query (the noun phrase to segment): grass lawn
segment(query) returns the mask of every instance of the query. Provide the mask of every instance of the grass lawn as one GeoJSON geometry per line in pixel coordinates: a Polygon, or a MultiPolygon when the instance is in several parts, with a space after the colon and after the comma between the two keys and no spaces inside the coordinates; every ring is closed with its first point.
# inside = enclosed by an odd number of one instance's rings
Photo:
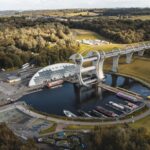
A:
{"type": "Polygon", "coordinates": [[[131,64],[122,64],[120,65],[119,63],[119,73],[120,73],[133,76],[134,77],[138,78],[146,82],[150,83],[150,58],[144,59],[143,57],[139,58],[141,57],[138,57],[134,58],[131,64]]]}
{"type": "MultiPolygon", "coordinates": [[[[130,123],[129,125],[134,128],[136,128],[145,127],[150,133],[150,115],[146,117],[133,123],[130,123]]],[[[92,130],[96,127],[95,126],[81,125],[69,125],[65,128],[68,130],[92,130]]],[[[122,126],[123,125],[118,124],[120,125],[106,125],[105,127],[122,126]]],[[[101,127],[104,127],[103,124],[101,127]]]]}
{"type": "MultiPolygon", "coordinates": [[[[97,51],[102,50],[107,51],[118,48],[122,48],[127,45],[123,44],[116,44],[110,43],[110,44],[94,45],[80,44],[80,48],[78,52],[83,54],[83,55],[92,50],[99,50],[97,51]]],[[[76,40],[89,39],[93,39],[91,40],[98,39],[105,40],[105,38],[94,32],[88,30],[78,29],[72,29],[72,31],[74,35],[76,40]]],[[[106,41],[108,41],[107,39],[106,41]]]]}
{"type": "Polygon", "coordinates": [[[131,19],[134,20],[138,19],[143,20],[150,20],[150,15],[143,15],[139,16],[131,16],[131,19]]]}
{"type": "Polygon", "coordinates": [[[71,30],[75,36],[75,39],[79,40],[86,39],[105,39],[103,37],[96,33],[89,30],[77,29],[73,29],[71,30]]]}
{"type": "MultiPolygon", "coordinates": [[[[150,15],[138,15],[134,16],[128,16],[130,17],[123,16],[126,18],[121,18],[121,20],[139,20],[137,19],[144,20],[150,20],[150,15]]],[[[116,16],[102,16],[99,18],[106,19],[112,19],[117,20],[115,19],[120,19],[120,17],[116,16]]]]}
{"type": "Polygon", "coordinates": [[[72,12],[66,13],[67,18],[68,17],[79,16],[96,16],[97,14],[97,13],[85,11],[81,12],[72,12]]]}
{"type": "MultiPolygon", "coordinates": [[[[131,76],[140,80],[146,83],[149,83],[150,85],[150,58],[147,58],[135,56],[134,58],[133,56],[132,62],[130,64],[126,64],[125,59],[126,58],[121,57],[119,61],[119,66],[118,73],[123,74],[129,76],[131,76]]],[[[112,59],[106,59],[105,63],[104,64],[104,70],[106,71],[110,71],[112,66],[112,59]]]]}
{"type": "Polygon", "coordinates": [[[54,132],[56,129],[57,124],[55,122],[52,126],[41,131],[40,132],[41,136],[43,134],[51,133],[49,132],[54,132]]]}
{"type": "Polygon", "coordinates": [[[96,45],[90,45],[82,44],[81,43],[80,48],[78,52],[84,55],[90,51],[93,50],[101,51],[99,50],[108,51],[109,51],[113,49],[116,49],[123,48],[127,45],[123,44],[110,44],[96,45]]]}
{"type": "Polygon", "coordinates": [[[140,120],[139,120],[134,123],[130,124],[131,127],[136,128],[144,127],[145,128],[150,132],[150,115],[146,117],[140,120]]]}
{"type": "Polygon", "coordinates": [[[68,130],[90,130],[94,129],[95,126],[85,125],[69,125],[65,128],[68,130]]]}

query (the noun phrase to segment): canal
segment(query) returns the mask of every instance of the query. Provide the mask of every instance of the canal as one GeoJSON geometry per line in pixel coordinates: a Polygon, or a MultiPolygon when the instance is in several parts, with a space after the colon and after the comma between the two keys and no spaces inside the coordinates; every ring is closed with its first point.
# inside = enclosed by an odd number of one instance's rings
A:
{"type": "MultiPolygon", "coordinates": [[[[68,110],[78,115],[77,111],[81,109],[81,110],[88,112],[93,109],[97,106],[102,106],[109,110],[113,109],[111,108],[106,105],[109,101],[113,101],[117,103],[124,104],[125,100],[118,98],[115,94],[105,91],[101,91],[99,88],[99,93],[97,93],[95,88],[74,88],[74,85],[70,83],[64,83],[62,87],[60,87],[53,89],[44,89],[40,91],[30,94],[24,96],[19,100],[23,101],[27,102],[26,103],[39,111],[45,112],[51,114],[60,115],[64,115],[62,110],[68,110]]],[[[128,89],[132,91],[140,94],[146,98],[150,93],[150,89],[149,89],[138,82],[135,81],[131,79],[120,76],[113,75],[109,74],[107,74],[105,83],[112,86],[116,86],[128,89]]],[[[122,113],[116,110],[113,110],[116,114],[122,113]]],[[[142,103],[138,103],[139,106],[142,103]]]]}

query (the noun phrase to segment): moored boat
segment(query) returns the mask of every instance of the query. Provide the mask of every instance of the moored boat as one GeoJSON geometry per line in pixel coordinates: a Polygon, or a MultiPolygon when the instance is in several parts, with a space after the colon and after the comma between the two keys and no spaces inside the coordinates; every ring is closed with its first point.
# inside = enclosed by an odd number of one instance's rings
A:
{"type": "Polygon", "coordinates": [[[100,106],[98,106],[94,109],[97,111],[109,117],[117,117],[119,116],[112,111],[110,111],[100,106]]]}
{"type": "Polygon", "coordinates": [[[63,84],[63,80],[56,80],[58,81],[47,82],[46,85],[47,88],[53,88],[59,86],[63,84]]]}
{"type": "Polygon", "coordinates": [[[71,112],[67,110],[63,110],[63,112],[65,115],[66,116],[70,118],[73,118],[78,116],[76,115],[71,112]]]}
{"type": "Polygon", "coordinates": [[[136,97],[129,95],[126,94],[121,92],[118,92],[116,95],[121,98],[126,99],[128,101],[133,102],[137,102],[138,100],[136,97]]]}

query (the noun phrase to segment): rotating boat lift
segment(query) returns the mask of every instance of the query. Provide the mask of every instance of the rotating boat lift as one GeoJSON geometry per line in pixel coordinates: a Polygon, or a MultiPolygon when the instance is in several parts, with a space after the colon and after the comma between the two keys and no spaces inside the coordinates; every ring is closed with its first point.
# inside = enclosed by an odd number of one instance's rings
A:
{"type": "Polygon", "coordinates": [[[112,71],[113,72],[117,72],[118,70],[119,59],[121,55],[126,55],[126,63],[129,64],[131,63],[133,55],[136,51],[138,54],[138,56],[143,56],[145,51],[145,50],[150,49],[150,45],[149,43],[147,44],[143,44],[136,46],[132,47],[134,46],[127,47],[124,49],[118,49],[107,52],[101,51],[90,51],[87,55],[83,57],[82,55],[78,53],[71,56],[70,59],[75,63],[77,70],[76,75],[77,73],[79,83],[81,86],[85,86],[88,87],[94,84],[95,84],[99,83],[103,81],[105,77],[104,75],[103,68],[104,62],[106,58],[113,58],[112,71]]]}
{"type": "Polygon", "coordinates": [[[104,61],[105,57],[105,52],[101,51],[103,52],[94,51],[90,51],[84,58],[81,54],[75,54],[70,57],[70,59],[72,59],[75,64],[76,64],[77,68],[79,83],[80,85],[87,86],[87,87],[93,84],[95,84],[102,81],[104,79],[103,66],[104,61]],[[103,53],[103,55],[100,54],[103,53]]]}

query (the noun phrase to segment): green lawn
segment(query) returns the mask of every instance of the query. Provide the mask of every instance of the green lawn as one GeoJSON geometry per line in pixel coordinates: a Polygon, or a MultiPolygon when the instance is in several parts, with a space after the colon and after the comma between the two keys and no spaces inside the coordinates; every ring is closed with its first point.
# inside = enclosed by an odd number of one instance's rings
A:
{"type": "Polygon", "coordinates": [[[135,123],[130,124],[131,127],[136,128],[144,127],[145,128],[150,132],[150,115],[140,120],[135,122],[135,123]]]}
{"type": "Polygon", "coordinates": [[[96,33],[88,30],[78,29],[74,29],[70,30],[72,31],[74,35],[76,40],[89,39],[105,39],[103,37],[96,33]]]}
{"type": "MultiPolygon", "coordinates": [[[[84,44],[80,44],[80,48],[78,52],[83,54],[83,55],[87,53],[92,50],[96,50],[100,51],[101,50],[107,51],[118,48],[122,48],[127,45],[121,44],[117,44],[109,43],[111,44],[95,45],[90,45],[84,44]]],[[[105,40],[105,38],[94,32],[88,30],[78,29],[72,29],[72,31],[74,35],[76,40],[91,39],[91,40],[98,39],[105,40]]],[[[108,41],[107,39],[106,41],[108,41]]]]}
{"type": "Polygon", "coordinates": [[[94,129],[95,126],[87,125],[69,125],[65,128],[68,130],[90,130],[94,129]]]}
{"type": "Polygon", "coordinates": [[[113,49],[117,49],[125,47],[127,45],[121,44],[110,44],[96,45],[90,45],[82,44],[81,43],[80,48],[78,52],[84,55],[85,54],[92,50],[96,50],[99,51],[103,50],[104,51],[109,51],[113,49]]]}
{"type": "Polygon", "coordinates": [[[137,57],[134,59],[133,60],[131,64],[123,64],[119,65],[119,73],[120,73],[133,76],[134,77],[138,78],[146,82],[150,83],[150,58],[145,59],[143,58],[137,57]]]}
{"type": "MultiPolygon", "coordinates": [[[[140,16],[136,15],[137,16],[128,16],[130,17],[124,16],[125,17],[120,19],[122,20],[139,20],[137,19],[144,20],[150,20],[150,15],[138,15],[140,16]]],[[[121,18],[117,16],[101,16],[101,19],[112,19],[116,20],[117,18],[117,20],[121,18]]]]}
{"type": "Polygon", "coordinates": [[[143,20],[150,20],[150,15],[142,15],[140,16],[130,16],[132,17],[130,19],[134,20],[138,19],[143,20]]]}
{"type": "Polygon", "coordinates": [[[67,13],[66,12],[66,16],[70,17],[77,16],[96,16],[98,14],[93,12],[83,11],[85,12],[73,12],[69,13],[71,12],[67,13]]]}
{"type": "MultiPolygon", "coordinates": [[[[133,56],[132,62],[130,64],[126,64],[125,59],[124,57],[121,57],[119,61],[119,64],[118,73],[133,77],[143,81],[143,82],[148,83],[150,84],[150,58],[147,58],[135,56],[134,58],[133,56]]],[[[104,70],[106,71],[110,71],[112,66],[112,59],[106,59],[105,63],[104,64],[104,70]]]]}
{"type": "Polygon", "coordinates": [[[41,131],[40,130],[40,134],[45,134],[53,132],[56,130],[57,124],[55,122],[52,126],[41,131]]]}

